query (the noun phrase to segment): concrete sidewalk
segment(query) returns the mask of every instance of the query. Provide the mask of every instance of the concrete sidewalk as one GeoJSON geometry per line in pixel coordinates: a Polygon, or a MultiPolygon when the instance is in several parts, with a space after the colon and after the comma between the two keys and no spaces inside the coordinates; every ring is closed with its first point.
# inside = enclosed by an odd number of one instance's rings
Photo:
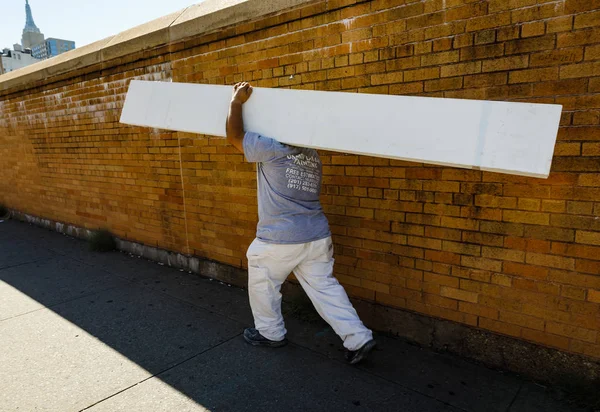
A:
{"type": "Polygon", "coordinates": [[[491,370],[455,357],[440,354],[383,336],[377,336],[379,347],[364,364],[354,368],[344,362],[341,341],[325,323],[289,314],[285,317],[290,345],[277,349],[258,348],[247,345],[241,335],[243,328],[252,324],[246,291],[118,252],[103,254],[89,252],[85,242],[16,221],[0,222],[0,411],[260,411],[449,411],[521,412],[591,411],[595,409],[562,398],[561,391],[540,386],[514,375],[491,370]]]}

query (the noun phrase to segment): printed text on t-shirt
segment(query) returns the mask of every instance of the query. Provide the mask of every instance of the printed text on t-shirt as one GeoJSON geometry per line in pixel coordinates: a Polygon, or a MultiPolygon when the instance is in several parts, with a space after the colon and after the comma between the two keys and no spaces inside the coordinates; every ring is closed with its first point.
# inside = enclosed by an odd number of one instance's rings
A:
{"type": "Polygon", "coordinates": [[[287,188],[307,192],[318,194],[320,176],[319,171],[320,161],[318,157],[308,156],[302,153],[296,156],[292,155],[287,156],[288,160],[293,160],[294,167],[288,167],[286,170],[286,178],[288,182],[287,188]]]}

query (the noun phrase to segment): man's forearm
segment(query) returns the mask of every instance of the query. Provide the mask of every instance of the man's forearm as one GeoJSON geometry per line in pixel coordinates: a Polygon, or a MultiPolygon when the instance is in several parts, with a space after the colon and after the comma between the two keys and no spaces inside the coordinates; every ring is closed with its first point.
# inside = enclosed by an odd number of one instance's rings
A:
{"type": "Polygon", "coordinates": [[[226,128],[227,138],[230,143],[243,152],[243,148],[242,146],[244,135],[244,129],[242,111],[242,103],[233,100],[230,104],[229,112],[227,120],[226,128]]]}

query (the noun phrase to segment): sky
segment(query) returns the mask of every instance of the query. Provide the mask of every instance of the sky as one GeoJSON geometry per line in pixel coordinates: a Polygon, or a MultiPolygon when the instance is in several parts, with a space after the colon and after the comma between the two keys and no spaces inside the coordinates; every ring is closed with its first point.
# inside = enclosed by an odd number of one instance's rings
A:
{"type": "MultiPolygon", "coordinates": [[[[47,38],[51,37],[75,41],[77,48],[155,19],[183,9],[191,5],[201,2],[200,0],[62,0],[29,0],[35,24],[47,38]]],[[[21,43],[22,32],[26,22],[25,5],[25,0],[0,0],[0,49],[5,47],[12,48],[14,43],[21,43]]]]}

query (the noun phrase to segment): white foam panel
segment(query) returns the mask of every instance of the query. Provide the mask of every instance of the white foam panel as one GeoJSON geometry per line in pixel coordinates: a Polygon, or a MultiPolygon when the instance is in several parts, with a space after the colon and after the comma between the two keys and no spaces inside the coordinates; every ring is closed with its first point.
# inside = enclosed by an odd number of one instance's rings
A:
{"type": "MultiPolygon", "coordinates": [[[[288,144],[340,152],[373,156],[536,177],[547,177],[550,169],[562,108],[558,105],[366,94],[259,88],[254,88],[253,94],[243,109],[245,130],[256,132],[288,144]]],[[[132,81],[126,99],[121,118],[121,123],[224,137],[227,114],[233,88],[229,86],[162,82],[132,81]]]]}

